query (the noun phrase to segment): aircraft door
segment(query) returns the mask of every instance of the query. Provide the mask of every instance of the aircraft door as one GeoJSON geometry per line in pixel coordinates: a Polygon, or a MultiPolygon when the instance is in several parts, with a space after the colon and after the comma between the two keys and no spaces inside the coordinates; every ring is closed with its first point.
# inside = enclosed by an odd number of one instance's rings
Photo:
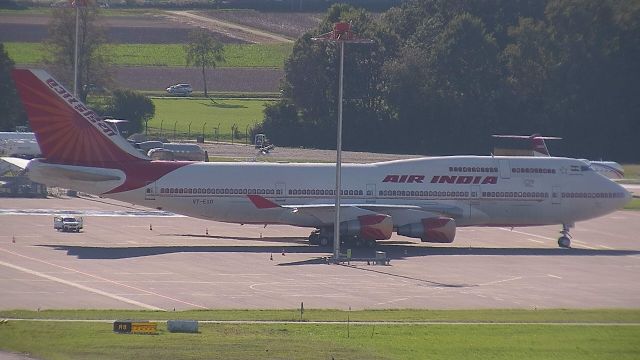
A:
{"type": "Polygon", "coordinates": [[[365,197],[369,203],[370,202],[375,203],[376,201],[376,184],[367,184],[366,186],[366,190],[365,197]]]}
{"type": "Polygon", "coordinates": [[[279,182],[275,184],[275,195],[276,201],[279,201],[284,202],[285,200],[285,198],[286,184],[282,182],[279,182]]]}
{"type": "Polygon", "coordinates": [[[509,179],[511,170],[509,165],[509,161],[507,160],[500,160],[499,163],[499,167],[500,175],[502,179],[509,179]]]}
{"type": "Polygon", "coordinates": [[[553,186],[552,188],[552,192],[551,196],[552,200],[552,204],[556,205],[560,205],[561,203],[561,187],[559,186],[553,186]]]}
{"type": "Polygon", "coordinates": [[[145,200],[155,200],[156,192],[156,183],[155,181],[153,182],[147,182],[147,183],[145,187],[145,200]]]}

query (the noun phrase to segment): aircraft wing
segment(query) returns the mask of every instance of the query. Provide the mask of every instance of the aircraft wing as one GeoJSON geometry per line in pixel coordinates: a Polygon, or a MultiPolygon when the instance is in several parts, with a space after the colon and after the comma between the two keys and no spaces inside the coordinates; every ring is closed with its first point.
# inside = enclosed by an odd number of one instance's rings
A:
{"type": "MultiPolygon", "coordinates": [[[[348,214],[359,215],[361,212],[353,209],[358,209],[374,213],[378,213],[388,215],[393,217],[394,225],[402,225],[416,221],[420,221],[416,217],[422,218],[444,216],[455,218],[464,216],[464,210],[459,207],[435,202],[432,204],[428,204],[420,206],[414,205],[380,204],[371,203],[363,204],[341,204],[341,218],[345,218],[348,214]]],[[[284,208],[289,209],[294,213],[312,215],[328,225],[334,222],[335,203],[295,205],[293,204],[281,205],[277,204],[259,195],[249,195],[250,200],[259,208],[284,208]]]]}
{"type": "MultiPolygon", "coordinates": [[[[378,239],[389,239],[394,228],[398,229],[398,234],[413,237],[420,237],[422,241],[441,242],[450,243],[455,236],[455,222],[454,218],[463,215],[463,208],[435,203],[426,206],[384,204],[341,204],[341,224],[356,227],[360,230],[364,229],[367,234],[377,234],[370,237],[378,239]]],[[[256,207],[263,209],[289,209],[288,217],[302,216],[315,219],[317,224],[325,226],[332,225],[335,221],[335,204],[279,205],[259,195],[249,195],[249,199],[253,202],[256,207]]]]}
{"type": "MultiPolygon", "coordinates": [[[[391,237],[393,230],[393,222],[391,216],[383,213],[362,208],[354,204],[345,204],[340,206],[340,213],[341,227],[347,234],[358,234],[368,239],[383,240],[391,237]]],[[[331,204],[284,205],[280,205],[275,203],[270,200],[258,195],[248,195],[249,198],[258,209],[287,209],[287,215],[282,217],[285,221],[292,220],[297,217],[302,218],[313,219],[312,223],[316,226],[331,226],[335,221],[335,205],[331,204]]]]}

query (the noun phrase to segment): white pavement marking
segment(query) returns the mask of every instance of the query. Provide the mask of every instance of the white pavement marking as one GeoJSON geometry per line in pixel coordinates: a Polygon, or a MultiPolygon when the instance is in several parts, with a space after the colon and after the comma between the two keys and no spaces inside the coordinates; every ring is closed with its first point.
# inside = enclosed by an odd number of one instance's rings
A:
{"type": "Polygon", "coordinates": [[[380,302],[376,304],[378,305],[385,305],[394,303],[404,301],[410,299],[407,297],[403,298],[401,298],[388,301],[384,302],[380,302]]]}
{"type": "Polygon", "coordinates": [[[562,279],[562,277],[555,275],[551,274],[547,274],[547,276],[552,277],[558,279],[562,279]]]}
{"type": "MultiPolygon", "coordinates": [[[[39,259],[20,254],[15,252],[0,248],[0,250],[10,254],[28,259],[34,261],[38,262],[43,263],[50,266],[59,268],[89,277],[95,279],[105,282],[128,288],[151,295],[162,298],[203,309],[207,309],[207,307],[174,298],[143,289],[105,278],[87,273],[74,269],[52,263],[39,259]]],[[[154,307],[155,309],[160,310],[165,310],[163,309],[154,307]]],[[[83,286],[78,284],[76,285],[83,286]]]]}
{"type": "Polygon", "coordinates": [[[510,228],[498,228],[498,229],[503,231],[512,232],[524,235],[531,236],[547,240],[551,240],[555,241],[556,239],[540,235],[529,233],[522,231],[517,230],[513,230],[510,228]]]}
{"type": "MultiPolygon", "coordinates": [[[[548,237],[530,233],[524,232],[525,231],[512,230],[508,228],[497,228],[500,230],[506,231],[513,232],[524,235],[531,236],[543,239],[551,240],[555,241],[556,239],[548,237]]],[[[581,241],[576,240],[572,240],[572,242],[581,246],[582,247],[592,250],[597,250],[597,248],[593,247],[586,243],[581,241]]],[[[601,245],[597,245],[595,246],[599,246],[601,245]]]]}
{"type": "Polygon", "coordinates": [[[522,276],[516,276],[518,277],[513,277],[508,279],[498,280],[485,283],[479,284],[479,286],[493,285],[495,284],[507,282],[512,281],[519,280],[523,278],[522,276]]]}
{"type": "Polygon", "coordinates": [[[572,240],[572,242],[577,244],[588,249],[593,250],[597,250],[597,248],[590,246],[587,244],[581,241],[576,240],[572,240]]]}
{"type": "Polygon", "coordinates": [[[30,274],[36,276],[77,288],[83,290],[107,297],[130,304],[151,310],[165,310],[160,308],[147,304],[130,299],[120,296],[111,294],[103,291],[66,280],[29,269],[2,261],[0,261],[0,265],[7,267],[30,274]]]}

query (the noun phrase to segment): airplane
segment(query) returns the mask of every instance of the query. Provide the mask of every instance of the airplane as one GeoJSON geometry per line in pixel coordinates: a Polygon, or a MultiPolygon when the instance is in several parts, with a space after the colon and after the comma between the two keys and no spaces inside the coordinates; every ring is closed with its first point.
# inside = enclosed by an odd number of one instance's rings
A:
{"type": "MultiPolygon", "coordinates": [[[[498,155],[513,155],[540,156],[547,157],[551,156],[547,146],[546,145],[545,140],[560,140],[563,138],[557,137],[540,136],[539,134],[534,134],[530,136],[512,135],[492,135],[492,137],[497,138],[516,139],[529,140],[529,148],[525,150],[521,150],[505,148],[494,148],[494,154],[498,155]]],[[[609,178],[618,180],[624,178],[624,168],[616,162],[610,161],[593,161],[584,159],[580,159],[588,163],[589,163],[593,170],[609,178]]]]}
{"type": "MultiPolygon", "coordinates": [[[[333,243],[335,165],[312,163],[231,163],[152,160],[135,148],[44,70],[16,69],[12,75],[34,131],[43,152],[43,158],[30,160],[26,167],[27,176],[35,182],[68,188],[109,198],[198,218],[241,224],[286,224],[314,229],[309,237],[309,243],[326,246],[333,243]]],[[[452,243],[457,227],[476,226],[512,227],[562,224],[558,246],[570,248],[570,230],[576,222],[602,216],[617,210],[630,200],[631,195],[620,185],[598,174],[584,161],[568,158],[546,157],[449,156],[445,157],[421,158],[364,164],[343,164],[340,221],[341,238],[371,247],[379,240],[389,239],[393,233],[434,243],[452,243]]]]}

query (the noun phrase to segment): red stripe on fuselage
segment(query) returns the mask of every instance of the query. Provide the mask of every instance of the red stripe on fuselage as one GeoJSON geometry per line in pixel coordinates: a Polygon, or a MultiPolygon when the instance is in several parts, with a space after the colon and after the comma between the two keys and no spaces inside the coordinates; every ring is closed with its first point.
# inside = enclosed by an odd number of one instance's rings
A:
{"type": "Polygon", "coordinates": [[[123,163],[113,168],[121,170],[126,174],[126,179],[124,183],[116,188],[109,191],[105,194],[112,194],[137,189],[145,186],[150,183],[155,181],[173,171],[182,167],[193,163],[194,162],[180,161],[139,161],[135,163],[123,163]]]}

